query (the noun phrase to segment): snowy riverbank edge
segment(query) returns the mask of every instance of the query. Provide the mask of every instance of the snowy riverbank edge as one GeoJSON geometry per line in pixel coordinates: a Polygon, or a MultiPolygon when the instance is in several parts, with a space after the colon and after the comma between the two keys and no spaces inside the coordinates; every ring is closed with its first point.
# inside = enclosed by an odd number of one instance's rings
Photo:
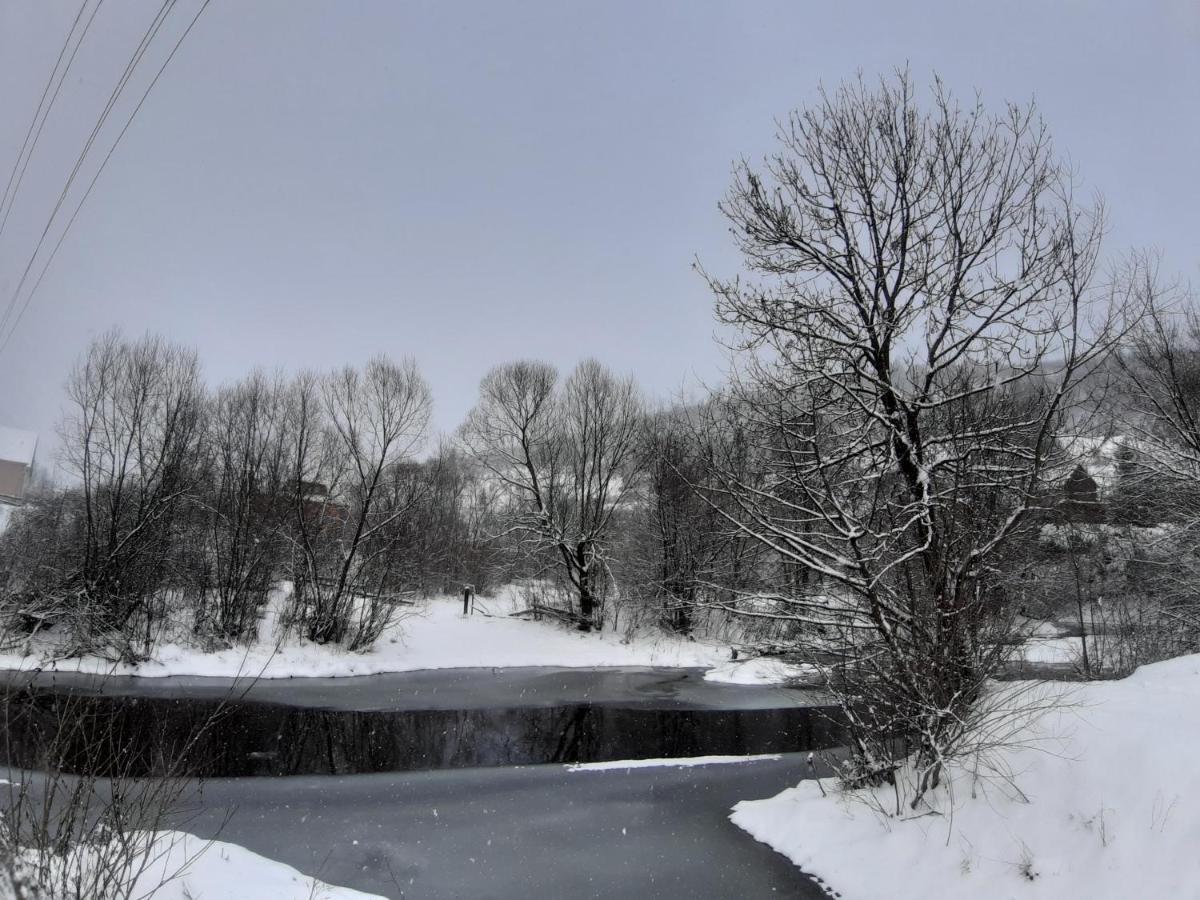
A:
{"type": "MultiPolygon", "coordinates": [[[[155,833],[155,840],[147,848],[145,866],[137,877],[131,893],[135,897],[152,897],[156,900],[197,900],[201,898],[258,898],[274,900],[384,900],[382,896],[331,885],[306,875],[287,865],[264,857],[236,844],[219,841],[206,841],[185,832],[163,831],[155,833]]],[[[7,886],[0,881],[0,896],[6,896],[7,886]]],[[[131,866],[135,870],[143,867],[136,859],[131,866]]],[[[76,860],[83,866],[86,860],[76,860]]]]}
{"type": "MultiPolygon", "coordinates": [[[[971,896],[979,900],[1067,898],[1200,897],[1200,860],[1194,851],[1200,838],[1200,767],[1193,762],[1200,733],[1200,654],[1143,667],[1124,680],[1074,686],[1064,704],[1018,735],[1019,746],[1002,751],[999,763],[1012,771],[1018,792],[1001,783],[980,781],[967,771],[955,772],[950,785],[957,800],[951,812],[943,790],[931,810],[899,820],[875,812],[862,794],[837,794],[833,782],[806,781],[769,799],[739,802],[731,814],[732,821],[835,889],[843,900],[900,900],[971,896]]],[[[875,794],[886,810],[893,801],[890,787],[875,794]]]]}
{"type": "Polygon", "coordinates": [[[584,634],[549,621],[532,621],[508,616],[509,604],[481,602],[475,615],[463,617],[459,599],[437,597],[422,604],[389,629],[369,652],[351,653],[337,647],[304,642],[292,637],[282,641],[273,640],[271,617],[263,624],[259,640],[251,645],[210,651],[175,643],[160,644],[153,659],[138,665],[117,664],[95,657],[49,659],[45,647],[33,642],[25,653],[0,653],[0,671],[46,671],[145,677],[181,676],[278,679],[312,677],[340,677],[455,668],[561,667],[566,668],[639,667],[706,668],[706,680],[740,684],[776,684],[806,673],[799,668],[766,659],[730,661],[730,647],[649,630],[629,637],[612,631],[584,634]]]}

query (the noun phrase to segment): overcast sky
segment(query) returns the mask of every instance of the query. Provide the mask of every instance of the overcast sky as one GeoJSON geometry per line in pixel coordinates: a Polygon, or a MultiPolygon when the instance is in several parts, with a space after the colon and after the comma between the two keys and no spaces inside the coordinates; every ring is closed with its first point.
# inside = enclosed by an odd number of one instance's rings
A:
{"type": "MultiPolygon", "coordinates": [[[[757,157],[771,148],[775,118],[812,100],[816,86],[909,64],[920,83],[936,71],[959,93],[979,89],[988,104],[1036,96],[1061,152],[1068,155],[1086,186],[1104,194],[1110,214],[1109,252],[1136,246],[1161,250],[1166,270],[1199,280],[1200,5],[1192,0],[1129,2],[682,2],[504,3],[213,0],[123,140],[0,360],[0,423],[52,434],[66,370],[92,337],[115,324],[132,333],[153,330],[199,349],[210,382],[233,379],[252,369],[361,363],[377,352],[414,356],[434,389],[436,427],[450,432],[472,404],[480,375],[499,362],[535,356],[567,368],[586,355],[636,376],[652,396],[667,397],[695,378],[713,379],[722,369],[707,291],[690,266],[697,255],[714,272],[732,272],[738,264],[717,207],[738,156],[757,157]]],[[[159,1],[110,0],[101,9],[42,136],[0,244],[0,309],[7,304],[77,154],[159,1]]],[[[0,188],[7,176],[79,2],[0,0],[0,188]]],[[[182,0],[160,38],[163,52],[198,0],[182,0]]]]}

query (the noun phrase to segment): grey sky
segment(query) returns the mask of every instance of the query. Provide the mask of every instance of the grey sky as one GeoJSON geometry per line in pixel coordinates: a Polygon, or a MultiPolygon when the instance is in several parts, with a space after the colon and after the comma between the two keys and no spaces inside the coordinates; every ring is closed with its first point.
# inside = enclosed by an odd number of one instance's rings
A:
{"type": "MultiPolygon", "coordinates": [[[[435,391],[435,425],[451,431],[472,403],[479,377],[495,363],[529,355],[568,367],[587,354],[638,377],[651,395],[668,396],[693,376],[712,378],[721,370],[707,290],[689,266],[697,254],[713,271],[730,272],[737,263],[717,207],[735,158],[769,150],[774,118],[812,99],[818,81],[834,84],[861,69],[870,76],[907,62],[922,83],[935,69],[960,94],[979,88],[990,105],[1036,95],[1058,145],[1110,207],[1110,252],[1136,245],[1162,250],[1166,269],[1196,279],[1200,228],[1200,5],[1188,0],[1156,2],[662,3],[242,2],[214,0],[117,151],[0,362],[0,423],[50,432],[57,417],[65,372],[91,336],[115,324],[130,332],[157,331],[199,349],[210,381],[230,380],[253,368],[360,363],[376,352],[415,356],[435,391]]],[[[158,3],[108,0],[45,131],[0,246],[0,306],[5,305],[84,138],[158,3]]],[[[0,0],[0,186],[7,174],[78,3],[0,0]]]]}

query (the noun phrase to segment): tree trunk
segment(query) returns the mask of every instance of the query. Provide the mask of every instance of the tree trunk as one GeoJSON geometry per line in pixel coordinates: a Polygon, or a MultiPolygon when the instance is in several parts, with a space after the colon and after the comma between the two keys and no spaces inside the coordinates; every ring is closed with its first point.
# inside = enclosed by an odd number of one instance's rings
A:
{"type": "Polygon", "coordinates": [[[580,542],[577,547],[576,558],[578,569],[578,584],[580,604],[580,620],[579,629],[586,632],[592,630],[595,606],[591,569],[592,553],[588,542],[580,542]]]}

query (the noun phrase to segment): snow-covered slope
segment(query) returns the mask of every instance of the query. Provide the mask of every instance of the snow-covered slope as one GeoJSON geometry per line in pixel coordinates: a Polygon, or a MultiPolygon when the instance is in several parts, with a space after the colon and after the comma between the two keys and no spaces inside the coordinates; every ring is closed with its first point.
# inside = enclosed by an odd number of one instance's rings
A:
{"type": "MultiPolygon", "coordinates": [[[[955,772],[952,785],[957,802],[951,811],[943,791],[935,801],[937,808],[899,819],[878,814],[863,799],[836,795],[832,781],[826,781],[827,798],[815,781],[805,782],[773,798],[737,804],[732,821],[833,886],[845,900],[913,900],[945,897],[1118,900],[1134,898],[1200,898],[1200,767],[1195,761],[1200,735],[1200,654],[1144,667],[1122,681],[1095,683],[1073,690],[1065,705],[1026,730],[1020,738],[1034,744],[1003,752],[1020,792],[977,780],[968,771],[955,772]]],[[[893,804],[890,787],[875,793],[885,809],[893,804]]]]}

